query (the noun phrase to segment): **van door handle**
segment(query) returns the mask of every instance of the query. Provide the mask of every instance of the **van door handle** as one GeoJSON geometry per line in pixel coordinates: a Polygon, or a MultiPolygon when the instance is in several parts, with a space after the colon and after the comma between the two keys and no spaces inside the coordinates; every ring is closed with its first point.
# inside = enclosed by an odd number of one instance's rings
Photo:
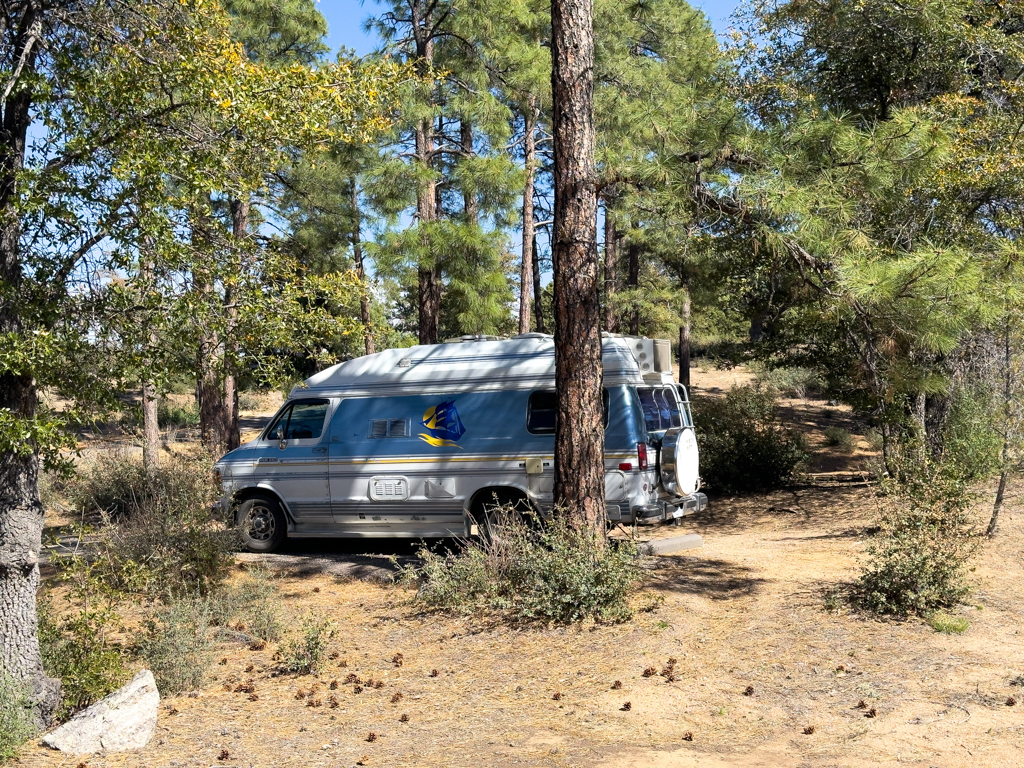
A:
{"type": "Polygon", "coordinates": [[[312,449],[312,453],[317,454],[326,454],[329,448],[326,447],[316,447],[312,449]]]}

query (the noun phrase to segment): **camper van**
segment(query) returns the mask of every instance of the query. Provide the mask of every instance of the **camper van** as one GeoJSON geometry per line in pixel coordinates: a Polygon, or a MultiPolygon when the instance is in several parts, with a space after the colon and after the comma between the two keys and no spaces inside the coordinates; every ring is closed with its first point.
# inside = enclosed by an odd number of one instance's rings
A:
{"type": "MultiPolygon", "coordinates": [[[[551,335],[531,333],[504,340],[468,336],[441,344],[393,349],[344,362],[314,375],[296,388],[257,438],[222,457],[215,467],[224,491],[223,503],[235,511],[245,544],[251,551],[270,552],[287,537],[444,537],[477,535],[495,505],[512,505],[546,515],[553,505],[554,439],[556,407],[554,345],[551,335]]],[[[603,339],[603,391],[605,434],[605,484],[608,521],[645,525],[676,519],[703,508],[707,499],[699,490],[697,446],[685,390],[672,382],[669,341],[606,334],[603,339]]]]}

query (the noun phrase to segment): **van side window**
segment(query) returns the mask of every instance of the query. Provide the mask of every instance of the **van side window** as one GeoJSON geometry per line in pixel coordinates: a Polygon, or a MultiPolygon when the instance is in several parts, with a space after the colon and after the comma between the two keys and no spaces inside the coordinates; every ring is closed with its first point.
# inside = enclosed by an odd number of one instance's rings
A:
{"type": "Polygon", "coordinates": [[[268,439],[282,439],[286,440],[309,439],[315,439],[321,436],[329,402],[328,400],[296,401],[284,409],[267,432],[268,439]],[[276,434],[280,429],[280,438],[276,434]]]}
{"type": "MultiPolygon", "coordinates": [[[[555,432],[555,416],[557,408],[557,397],[555,391],[538,391],[531,393],[528,406],[527,421],[527,428],[530,433],[537,434],[550,434],[555,432]]],[[[603,424],[607,428],[609,411],[609,393],[607,389],[603,389],[603,424]]]]}

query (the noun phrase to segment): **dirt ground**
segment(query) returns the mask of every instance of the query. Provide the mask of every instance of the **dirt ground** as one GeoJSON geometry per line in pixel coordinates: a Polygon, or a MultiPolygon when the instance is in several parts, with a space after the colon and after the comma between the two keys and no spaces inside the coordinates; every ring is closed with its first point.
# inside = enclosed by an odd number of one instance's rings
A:
{"type": "MultiPolygon", "coordinates": [[[[1024,580],[1024,502],[1014,493],[998,537],[986,546],[974,572],[972,601],[955,612],[971,622],[965,635],[941,635],[921,621],[883,621],[823,606],[826,590],[853,579],[877,505],[869,483],[853,482],[872,454],[863,446],[845,457],[825,452],[820,470],[792,490],[761,496],[712,499],[709,511],[656,535],[696,532],[704,537],[704,548],[654,560],[647,591],[664,597],[660,606],[623,625],[521,630],[418,612],[411,589],[383,583],[379,567],[340,576],[322,572],[300,574],[302,553],[288,555],[280,582],[282,606],[294,627],[310,611],[338,622],[332,648],[338,655],[319,678],[276,674],[272,647],[255,652],[240,644],[221,644],[208,682],[201,690],[163,700],[155,739],[140,753],[73,758],[38,746],[27,749],[21,764],[34,767],[245,766],[597,766],[604,768],[719,768],[739,766],[1024,766],[1024,644],[1020,587],[1024,580]],[[362,693],[344,680],[351,673],[364,680],[362,693]],[[251,679],[257,699],[234,688],[251,679]],[[672,681],[660,673],[675,658],[672,681]]],[[[816,433],[825,409],[859,435],[848,412],[816,400],[786,403],[816,433]]],[[[697,371],[705,391],[724,385],[714,377],[737,372],[697,371]]],[[[978,511],[980,520],[992,498],[987,489],[978,511]]],[[[344,545],[358,558],[373,552],[344,545]]]]}

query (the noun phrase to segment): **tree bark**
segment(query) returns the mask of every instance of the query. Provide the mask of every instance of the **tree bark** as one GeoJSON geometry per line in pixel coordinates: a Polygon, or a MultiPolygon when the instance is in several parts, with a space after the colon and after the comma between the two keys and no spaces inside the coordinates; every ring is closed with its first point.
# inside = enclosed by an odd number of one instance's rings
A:
{"type": "MultiPolygon", "coordinates": [[[[48,723],[61,699],[60,681],[48,677],[43,670],[37,632],[36,594],[40,583],[39,563],[45,514],[38,493],[39,446],[29,444],[24,451],[8,448],[0,452],[0,670],[28,687],[35,714],[41,723],[48,723]]],[[[21,337],[27,332],[24,321],[23,273],[18,176],[24,165],[27,132],[32,120],[33,93],[31,84],[36,62],[36,38],[45,22],[42,2],[23,3],[6,18],[3,34],[7,50],[3,60],[11,62],[23,61],[22,79],[3,104],[0,128],[0,286],[0,334],[21,337]]],[[[23,421],[34,418],[37,406],[36,382],[30,372],[0,372],[0,409],[23,421]]]]}
{"type": "Polygon", "coordinates": [[[618,289],[618,252],[617,245],[618,235],[615,225],[615,217],[611,205],[613,193],[609,193],[604,199],[604,241],[605,301],[604,315],[605,329],[610,333],[618,333],[618,321],[613,299],[618,289]]]}
{"type": "MultiPolygon", "coordinates": [[[[152,379],[146,376],[142,384],[143,440],[143,461],[146,471],[149,475],[160,465],[160,432],[158,418],[158,402],[159,394],[152,379]]],[[[157,344],[156,334],[149,328],[143,328],[143,343],[148,343],[151,351],[146,357],[146,373],[150,373],[153,367],[152,356],[157,344]]],[[[148,287],[154,278],[154,263],[145,256],[142,260],[142,270],[143,285],[148,287]]],[[[143,247],[148,249],[151,244],[147,242],[143,247]]],[[[146,325],[150,323],[147,318],[146,325]]]]}
{"type": "MultiPolygon", "coordinates": [[[[235,293],[229,280],[225,285],[224,300],[226,311],[225,365],[223,415],[222,416],[223,430],[226,450],[230,451],[240,446],[240,427],[238,393],[238,367],[239,346],[236,334],[238,311],[235,305],[235,293]]],[[[248,234],[248,221],[251,203],[247,200],[231,200],[231,206],[233,243],[237,247],[239,260],[244,257],[244,243],[248,234]]],[[[239,262],[239,277],[242,270],[239,262]]]]}
{"type": "MultiPolygon", "coordinates": [[[[220,310],[222,304],[214,294],[212,272],[207,273],[200,264],[193,273],[194,289],[198,301],[208,315],[201,319],[199,335],[196,351],[196,397],[199,414],[201,443],[204,449],[217,458],[222,455],[226,444],[224,386],[222,377],[221,340],[216,330],[208,325],[211,321],[209,315],[220,310]]],[[[193,247],[201,253],[209,253],[212,249],[208,229],[207,212],[196,211],[192,230],[193,247]]]]}
{"type": "Polygon", "coordinates": [[[538,332],[542,333],[546,333],[546,327],[544,318],[543,299],[543,289],[541,283],[539,256],[537,245],[536,233],[534,233],[531,246],[531,252],[534,305],[534,312],[536,319],[536,327],[538,332]]]}
{"type": "Polygon", "coordinates": [[[351,197],[353,221],[352,238],[353,256],[360,285],[360,316],[364,331],[364,339],[365,355],[375,354],[375,347],[370,318],[369,298],[361,245],[361,215],[358,197],[358,187],[355,179],[353,179],[351,197]]]}
{"type": "Polygon", "coordinates": [[[690,379],[691,343],[690,339],[691,321],[691,297],[688,285],[683,285],[683,291],[682,324],[679,328],[679,382],[685,386],[688,393],[690,388],[690,379]]]}
{"type": "Polygon", "coordinates": [[[520,285],[519,334],[529,333],[531,329],[531,289],[534,281],[535,241],[534,195],[535,179],[536,141],[535,133],[538,114],[537,98],[531,94],[528,100],[525,118],[524,155],[524,167],[526,178],[523,194],[522,213],[522,251],[520,285]]]}
{"type": "Polygon", "coordinates": [[[1012,353],[1010,339],[1011,334],[1009,315],[1008,313],[1004,329],[1003,372],[1004,401],[1003,405],[1004,413],[1003,438],[1001,453],[1002,470],[990,520],[986,530],[986,535],[989,539],[994,537],[998,529],[999,519],[1004,507],[1004,500],[1010,465],[1010,447],[1012,424],[1013,394],[1012,353]]]}
{"type": "MultiPolygon", "coordinates": [[[[627,248],[628,264],[628,271],[627,284],[630,289],[635,291],[639,286],[640,260],[640,248],[638,244],[630,242],[627,248]]],[[[640,332],[640,317],[639,308],[637,304],[638,299],[634,298],[633,305],[629,318],[629,331],[631,335],[638,336],[640,332]]]]}
{"type": "MultiPolygon", "coordinates": [[[[421,183],[417,192],[417,208],[416,215],[419,225],[428,227],[436,218],[436,182],[433,177],[434,133],[431,118],[425,117],[418,121],[415,132],[414,158],[425,170],[425,180],[421,183]]],[[[436,344],[439,336],[441,281],[435,255],[429,262],[420,264],[418,268],[418,302],[419,344],[436,344]]],[[[412,30],[416,51],[416,61],[414,67],[417,75],[427,78],[433,65],[434,41],[435,31],[432,24],[431,6],[425,9],[422,0],[412,0],[410,7],[412,15],[412,30]]]]}
{"type": "Polygon", "coordinates": [[[604,496],[602,398],[602,354],[600,328],[599,274],[596,235],[597,202],[594,157],[593,74],[593,9],[591,0],[552,0],[552,74],[555,195],[553,261],[556,389],[557,393],[554,482],[555,503],[579,526],[603,532],[606,514],[604,496]]]}

